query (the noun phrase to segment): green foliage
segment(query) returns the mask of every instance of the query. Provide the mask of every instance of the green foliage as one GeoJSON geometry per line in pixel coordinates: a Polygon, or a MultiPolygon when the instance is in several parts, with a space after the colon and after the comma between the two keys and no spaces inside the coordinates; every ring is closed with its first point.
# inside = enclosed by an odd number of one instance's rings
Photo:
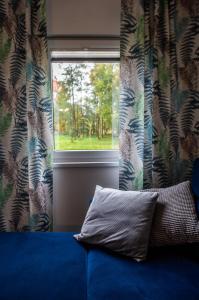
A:
{"type": "Polygon", "coordinates": [[[111,64],[95,64],[94,68],[91,71],[90,77],[92,86],[93,86],[93,97],[96,102],[96,118],[99,124],[98,127],[97,134],[99,138],[102,138],[104,134],[103,132],[102,123],[104,123],[104,127],[105,127],[107,132],[110,134],[112,125],[112,101],[113,79],[113,65],[111,64]]]}
{"type": "Polygon", "coordinates": [[[83,141],[83,138],[97,137],[99,140],[112,134],[112,122],[114,122],[114,134],[117,135],[118,126],[119,80],[119,64],[102,63],[90,64],[66,64],[64,67],[63,76],[63,80],[58,82],[58,93],[54,102],[54,120],[55,132],[70,137],[72,143],[79,140],[83,141]]]}
{"type": "Polygon", "coordinates": [[[58,96],[58,100],[57,104],[59,109],[58,116],[61,127],[61,133],[66,132],[67,128],[72,140],[78,136],[78,122],[81,117],[78,104],[79,100],[78,98],[80,97],[80,102],[82,99],[82,97],[78,95],[81,94],[83,90],[82,86],[84,73],[83,72],[86,68],[86,64],[68,64],[64,69],[64,74],[63,72],[64,80],[58,84],[60,84],[61,90],[58,96]],[[64,114],[67,113],[69,114],[64,114]]]}

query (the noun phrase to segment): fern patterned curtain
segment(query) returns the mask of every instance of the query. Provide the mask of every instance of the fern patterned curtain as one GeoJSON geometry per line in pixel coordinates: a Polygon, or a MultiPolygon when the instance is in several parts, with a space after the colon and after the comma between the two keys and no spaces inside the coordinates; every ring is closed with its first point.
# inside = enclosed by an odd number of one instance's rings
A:
{"type": "Polygon", "coordinates": [[[0,3],[0,231],[46,231],[50,229],[51,225],[52,177],[51,159],[52,143],[52,120],[50,90],[48,76],[47,44],[46,33],[45,1],[39,0],[13,0],[9,1],[5,0],[1,0],[0,3]]]}
{"type": "Polygon", "coordinates": [[[122,0],[121,37],[121,91],[120,114],[120,149],[121,155],[120,178],[120,189],[136,189],[153,187],[165,187],[185,180],[190,179],[193,160],[199,156],[199,1],[172,0],[168,1],[162,0],[122,0]]]}

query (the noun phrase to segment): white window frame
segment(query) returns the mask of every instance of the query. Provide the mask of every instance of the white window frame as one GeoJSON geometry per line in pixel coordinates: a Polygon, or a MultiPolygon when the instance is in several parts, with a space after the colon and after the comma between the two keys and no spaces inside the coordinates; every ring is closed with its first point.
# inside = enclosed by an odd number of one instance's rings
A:
{"type": "MultiPolygon", "coordinates": [[[[119,150],[70,150],[60,151],[54,150],[54,160],[53,164],[54,168],[85,167],[119,167],[119,150]]],[[[53,51],[94,51],[119,52],[119,36],[118,39],[109,39],[107,38],[103,40],[103,38],[97,39],[88,39],[84,38],[80,39],[72,39],[68,38],[56,39],[51,38],[49,41],[49,50],[50,58],[53,51]]],[[[51,69],[51,60],[50,62],[50,71],[51,69]]],[[[110,56],[110,60],[113,61],[113,60],[110,56]]]]}
{"type": "Polygon", "coordinates": [[[67,151],[54,151],[54,167],[117,167],[118,165],[119,155],[119,151],[117,150],[72,150],[67,151]]]}

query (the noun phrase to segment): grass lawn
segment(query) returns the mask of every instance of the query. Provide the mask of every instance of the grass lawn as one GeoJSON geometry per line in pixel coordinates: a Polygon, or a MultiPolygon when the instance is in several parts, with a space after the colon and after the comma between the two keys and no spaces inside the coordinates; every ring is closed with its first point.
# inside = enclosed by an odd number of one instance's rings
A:
{"type": "Polygon", "coordinates": [[[112,141],[112,136],[107,136],[99,140],[97,137],[85,137],[80,139],[80,138],[77,139],[72,142],[70,137],[65,135],[59,135],[55,134],[55,150],[107,150],[118,149],[117,139],[113,144],[112,141]]]}

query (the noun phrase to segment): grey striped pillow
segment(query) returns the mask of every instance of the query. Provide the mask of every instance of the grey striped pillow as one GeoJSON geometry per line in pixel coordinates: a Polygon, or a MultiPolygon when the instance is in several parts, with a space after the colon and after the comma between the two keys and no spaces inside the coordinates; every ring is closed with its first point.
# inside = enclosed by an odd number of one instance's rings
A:
{"type": "Polygon", "coordinates": [[[93,200],[88,211],[80,234],[74,236],[77,240],[91,244],[98,245],[133,258],[139,261],[146,258],[150,234],[153,215],[158,194],[153,192],[148,192],[144,193],[136,191],[123,191],[97,186],[93,200]]]}
{"type": "Polygon", "coordinates": [[[148,191],[153,192],[158,192],[159,196],[157,202],[153,221],[150,241],[150,245],[153,246],[171,245],[189,243],[199,242],[199,221],[197,217],[194,200],[191,190],[191,185],[189,181],[187,181],[171,187],[159,189],[155,188],[147,190],[144,190],[144,192],[148,191]]]}

